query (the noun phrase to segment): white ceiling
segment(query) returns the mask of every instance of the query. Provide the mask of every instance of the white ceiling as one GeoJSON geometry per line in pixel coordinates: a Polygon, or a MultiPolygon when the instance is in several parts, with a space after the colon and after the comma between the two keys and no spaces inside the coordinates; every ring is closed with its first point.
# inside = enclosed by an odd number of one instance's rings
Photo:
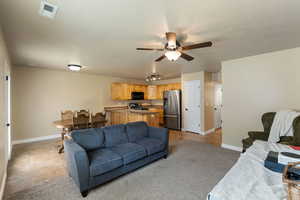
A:
{"type": "Polygon", "coordinates": [[[143,78],[154,69],[166,77],[174,77],[179,76],[181,72],[191,72],[203,70],[214,71],[220,70],[221,61],[278,50],[300,46],[300,0],[211,0],[207,1],[193,0],[184,1],[180,0],[110,0],[106,1],[98,0],[53,0],[49,2],[57,4],[59,8],[56,18],[52,20],[38,15],[40,0],[0,0],[0,16],[12,59],[14,65],[64,69],[68,63],[79,63],[86,67],[84,71],[91,73],[95,73],[134,78],[143,78]],[[136,51],[135,47],[162,47],[164,42],[164,34],[168,31],[177,32],[184,44],[212,41],[214,47],[188,51],[188,53],[196,58],[191,62],[180,59],[176,62],[171,62],[166,59],[159,63],[152,62],[163,52],[136,51]]]}

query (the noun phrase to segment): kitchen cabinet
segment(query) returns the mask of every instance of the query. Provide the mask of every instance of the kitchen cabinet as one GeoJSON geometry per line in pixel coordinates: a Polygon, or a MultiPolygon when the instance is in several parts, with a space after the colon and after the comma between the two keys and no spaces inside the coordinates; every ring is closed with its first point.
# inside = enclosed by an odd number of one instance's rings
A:
{"type": "Polygon", "coordinates": [[[146,93],[147,87],[146,85],[132,85],[133,91],[134,92],[142,92],[146,93]]]}
{"type": "Polygon", "coordinates": [[[106,111],[110,117],[109,118],[109,122],[107,122],[111,125],[121,124],[125,124],[131,122],[144,121],[150,126],[159,127],[159,113],[155,111],[138,111],[125,109],[121,110],[120,109],[118,110],[106,110],[106,111]]]}
{"type": "Polygon", "coordinates": [[[121,83],[112,83],[111,88],[111,96],[113,100],[121,100],[121,93],[120,95],[121,87],[121,83]]]}
{"type": "Polygon", "coordinates": [[[163,93],[166,89],[166,85],[158,85],[157,88],[157,95],[156,99],[163,99],[163,93]]]}
{"type": "Polygon", "coordinates": [[[157,112],[159,117],[159,124],[163,124],[162,125],[164,124],[164,120],[163,109],[161,108],[149,108],[149,111],[152,112],[157,112]]]}
{"type": "Polygon", "coordinates": [[[181,83],[171,83],[173,84],[169,84],[159,85],[157,87],[157,99],[163,99],[163,93],[164,91],[175,90],[181,90],[181,83]]]}
{"type": "Polygon", "coordinates": [[[134,92],[144,92],[144,95],[145,99],[153,100],[162,99],[163,99],[163,93],[164,91],[181,89],[181,83],[177,83],[158,85],[147,85],[149,86],[138,84],[118,83],[112,83],[111,88],[111,96],[112,100],[130,100],[131,98],[131,93],[134,92]]]}
{"type": "Polygon", "coordinates": [[[157,98],[157,86],[155,85],[149,85],[147,88],[147,99],[152,100],[158,99],[157,98]]]}
{"type": "Polygon", "coordinates": [[[166,87],[165,91],[168,90],[166,91],[171,90],[181,90],[181,83],[171,83],[173,84],[169,84],[165,85],[165,89],[166,87]]]}
{"type": "Polygon", "coordinates": [[[111,88],[111,96],[113,100],[129,100],[131,99],[131,95],[132,89],[131,85],[126,83],[112,83],[111,88]]]}

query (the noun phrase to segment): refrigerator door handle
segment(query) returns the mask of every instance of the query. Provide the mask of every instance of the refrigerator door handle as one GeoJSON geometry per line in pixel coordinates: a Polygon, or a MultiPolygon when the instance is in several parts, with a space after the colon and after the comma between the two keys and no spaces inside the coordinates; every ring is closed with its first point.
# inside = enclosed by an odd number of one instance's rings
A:
{"type": "Polygon", "coordinates": [[[164,117],[173,118],[177,118],[181,116],[179,115],[164,115],[164,117]]]}

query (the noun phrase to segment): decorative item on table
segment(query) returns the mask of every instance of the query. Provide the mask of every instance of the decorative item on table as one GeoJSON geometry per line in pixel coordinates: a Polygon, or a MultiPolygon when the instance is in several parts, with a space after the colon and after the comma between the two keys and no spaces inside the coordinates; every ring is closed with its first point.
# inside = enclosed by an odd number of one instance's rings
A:
{"type": "Polygon", "coordinates": [[[283,183],[286,183],[287,185],[288,200],[299,200],[300,198],[300,162],[296,162],[292,163],[288,163],[284,169],[283,175],[282,178],[283,183]]]}
{"type": "MultiPolygon", "coordinates": [[[[265,159],[264,166],[269,169],[275,172],[282,173],[286,165],[289,163],[299,162],[300,160],[300,155],[298,154],[287,152],[278,152],[270,151],[268,154],[267,158],[265,159]]],[[[300,173],[300,168],[299,170],[299,175],[300,173]]],[[[299,177],[300,179],[300,176],[299,177]]]]}

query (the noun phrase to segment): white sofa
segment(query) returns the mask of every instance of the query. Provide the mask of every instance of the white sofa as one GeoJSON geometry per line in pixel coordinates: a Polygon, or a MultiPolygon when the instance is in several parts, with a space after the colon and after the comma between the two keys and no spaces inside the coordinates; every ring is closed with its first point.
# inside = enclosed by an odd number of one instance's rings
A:
{"type": "Polygon", "coordinates": [[[207,196],[207,200],[272,200],[287,199],[286,185],[282,183],[282,174],[271,171],[264,167],[264,161],[269,151],[275,151],[282,152],[282,151],[298,153],[299,154],[300,152],[293,149],[286,145],[279,144],[269,143],[263,141],[257,140],[246,152],[241,155],[237,162],[207,196]]]}

